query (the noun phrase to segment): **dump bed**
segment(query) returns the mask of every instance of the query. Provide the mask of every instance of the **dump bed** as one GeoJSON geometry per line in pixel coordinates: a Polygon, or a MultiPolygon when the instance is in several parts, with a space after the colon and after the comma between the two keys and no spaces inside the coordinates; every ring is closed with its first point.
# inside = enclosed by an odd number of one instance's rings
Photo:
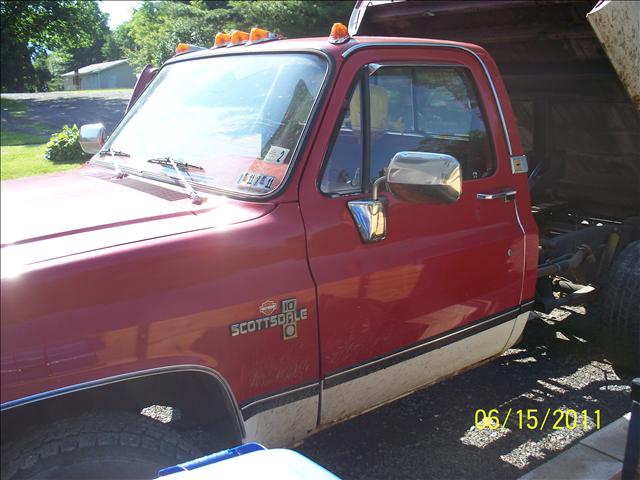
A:
{"type": "Polygon", "coordinates": [[[599,2],[587,15],[587,19],[592,27],[620,79],[637,109],[640,111],[640,1],[614,1],[606,0],[599,2]]]}

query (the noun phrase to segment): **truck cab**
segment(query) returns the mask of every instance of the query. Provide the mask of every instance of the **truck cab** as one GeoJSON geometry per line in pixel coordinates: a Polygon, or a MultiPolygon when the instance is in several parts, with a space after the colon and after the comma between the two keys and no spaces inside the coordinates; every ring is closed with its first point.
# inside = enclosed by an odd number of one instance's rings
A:
{"type": "Polygon", "coordinates": [[[12,218],[2,215],[2,398],[3,442],[12,454],[3,458],[3,478],[20,478],[57,471],[67,475],[98,461],[113,478],[135,453],[143,476],[183,459],[196,449],[212,450],[250,440],[273,446],[294,444],[319,429],[381,405],[501,354],[518,340],[534,307],[538,264],[538,230],[531,211],[527,174],[528,168],[510,101],[494,61],[483,48],[467,43],[416,38],[351,36],[339,25],[329,38],[295,40],[235,35],[213,49],[184,48],[155,73],[106,143],[99,127],[83,129],[85,146],[96,154],[87,167],[75,172],[3,184],[3,203],[18,206],[12,218]],[[171,407],[181,421],[163,426],[139,414],[154,406],[171,407]],[[77,439],[74,447],[46,457],[52,446],[35,439],[77,439]],[[173,445],[164,460],[145,440],[151,432],[173,445]],[[196,447],[183,436],[194,423],[206,431],[196,447]],[[112,452],[129,435],[135,447],[112,452]],[[43,461],[25,463],[25,454],[43,461]]]}

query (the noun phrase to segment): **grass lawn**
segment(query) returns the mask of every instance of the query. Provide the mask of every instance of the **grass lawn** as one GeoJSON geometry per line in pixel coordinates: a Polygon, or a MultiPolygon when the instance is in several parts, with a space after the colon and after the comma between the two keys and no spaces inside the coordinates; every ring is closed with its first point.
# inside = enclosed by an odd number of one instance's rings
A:
{"type": "MultiPolygon", "coordinates": [[[[34,134],[14,132],[3,129],[0,132],[0,180],[4,180],[62,171],[80,167],[81,163],[63,164],[57,164],[44,159],[48,137],[34,134]]],[[[28,110],[18,101],[1,98],[1,107],[4,112],[16,116],[28,116],[28,110]]]]}
{"type": "Polygon", "coordinates": [[[78,168],[81,164],[77,163],[69,164],[55,164],[44,159],[44,155],[46,148],[45,144],[34,144],[36,145],[0,146],[1,163],[0,161],[0,179],[5,180],[23,177],[63,171],[78,168]]]}
{"type": "Polygon", "coordinates": [[[2,147],[6,146],[29,145],[48,143],[48,136],[44,135],[31,134],[27,133],[21,133],[3,130],[1,131],[1,135],[0,143],[2,147]]]}

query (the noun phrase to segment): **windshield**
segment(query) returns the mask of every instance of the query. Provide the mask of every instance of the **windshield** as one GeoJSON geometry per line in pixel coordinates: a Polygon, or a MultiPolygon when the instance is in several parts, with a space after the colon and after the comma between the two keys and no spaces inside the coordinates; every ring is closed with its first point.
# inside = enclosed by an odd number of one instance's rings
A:
{"type": "MultiPolygon", "coordinates": [[[[146,172],[177,178],[171,163],[156,160],[170,158],[180,165],[186,179],[194,184],[252,195],[266,195],[274,191],[282,182],[290,166],[327,71],[327,62],[316,54],[282,54],[238,55],[191,60],[168,65],[162,69],[102,149],[125,152],[130,156],[116,159],[117,166],[131,173],[146,172]]],[[[111,157],[103,155],[98,161],[112,161],[111,157]]]]}

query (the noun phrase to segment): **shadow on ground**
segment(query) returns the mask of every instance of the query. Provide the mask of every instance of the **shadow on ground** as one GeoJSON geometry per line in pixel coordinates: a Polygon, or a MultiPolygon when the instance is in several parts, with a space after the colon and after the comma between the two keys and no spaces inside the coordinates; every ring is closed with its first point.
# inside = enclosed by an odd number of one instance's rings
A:
{"type": "Polygon", "coordinates": [[[345,479],[392,479],[461,478],[488,479],[517,478],[558,454],[595,429],[595,410],[599,408],[601,427],[612,422],[629,410],[629,377],[621,377],[602,358],[593,326],[593,315],[586,315],[583,308],[568,310],[556,310],[553,315],[529,322],[522,342],[497,359],[478,368],[433,386],[372,412],[319,433],[307,440],[298,450],[345,479]],[[531,430],[519,425],[517,409],[537,409],[543,416],[548,409],[572,409],[578,412],[576,429],[555,429],[551,427],[559,417],[548,420],[544,428],[531,430]],[[500,420],[504,421],[507,410],[513,409],[505,429],[476,429],[474,415],[477,409],[487,410],[498,408],[500,420]]]}
{"type": "Polygon", "coordinates": [[[22,96],[14,95],[7,95],[8,98],[15,98],[26,107],[27,114],[23,116],[13,116],[8,112],[2,111],[2,129],[15,132],[49,135],[60,131],[65,124],[70,125],[76,124],[80,126],[84,124],[101,122],[106,126],[107,134],[111,134],[124,114],[129,97],[130,92],[117,92],[111,95],[103,93],[93,95],[89,94],[81,96],[59,95],[47,94],[22,96]]]}

